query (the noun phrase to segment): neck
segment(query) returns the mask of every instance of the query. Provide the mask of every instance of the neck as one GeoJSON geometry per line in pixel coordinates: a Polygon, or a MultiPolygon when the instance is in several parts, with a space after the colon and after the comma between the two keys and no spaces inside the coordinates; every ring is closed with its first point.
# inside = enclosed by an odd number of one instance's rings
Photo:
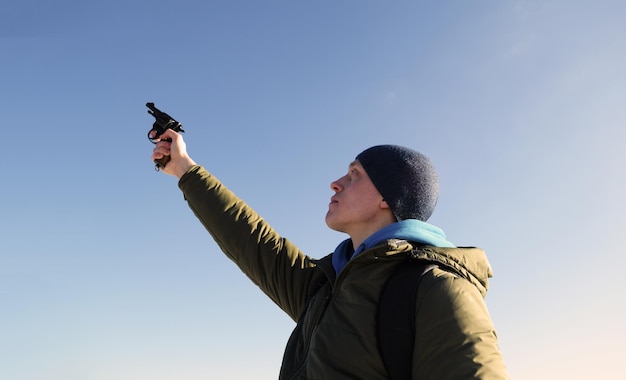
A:
{"type": "Polygon", "coordinates": [[[355,250],[370,236],[374,233],[387,226],[394,223],[396,221],[386,221],[379,223],[370,223],[366,228],[362,228],[352,233],[349,233],[352,243],[353,247],[355,250]]]}

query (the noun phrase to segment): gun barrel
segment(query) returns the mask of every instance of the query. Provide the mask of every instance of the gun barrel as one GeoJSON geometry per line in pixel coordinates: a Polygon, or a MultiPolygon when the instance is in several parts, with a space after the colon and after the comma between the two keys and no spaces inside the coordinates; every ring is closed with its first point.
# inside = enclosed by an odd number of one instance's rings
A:
{"type": "Polygon", "coordinates": [[[156,117],[157,117],[156,114],[157,116],[160,112],[154,105],[154,103],[149,102],[145,104],[149,109],[147,112],[152,115],[156,117]]]}

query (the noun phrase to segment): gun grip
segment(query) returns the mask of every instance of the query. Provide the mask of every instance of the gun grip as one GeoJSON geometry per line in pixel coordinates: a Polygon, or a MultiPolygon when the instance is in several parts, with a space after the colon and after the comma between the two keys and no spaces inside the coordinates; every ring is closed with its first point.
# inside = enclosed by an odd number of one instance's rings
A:
{"type": "Polygon", "coordinates": [[[162,168],[164,168],[166,165],[171,159],[171,157],[169,156],[165,156],[161,158],[154,160],[155,166],[155,170],[158,171],[162,168]]]}
{"type": "Polygon", "coordinates": [[[158,171],[162,168],[164,168],[166,165],[171,159],[171,157],[169,156],[165,156],[161,158],[154,160],[155,166],[155,170],[158,171]]]}

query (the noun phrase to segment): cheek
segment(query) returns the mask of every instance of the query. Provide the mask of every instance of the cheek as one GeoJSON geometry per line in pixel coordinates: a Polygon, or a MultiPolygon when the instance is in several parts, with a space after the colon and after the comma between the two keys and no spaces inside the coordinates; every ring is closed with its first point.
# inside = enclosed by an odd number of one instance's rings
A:
{"type": "Polygon", "coordinates": [[[369,204],[375,205],[377,208],[383,200],[383,197],[373,185],[369,186],[367,186],[361,193],[363,202],[367,202],[369,204]]]}
{"type": "Polygon", "coordinates": [[[362,196],[356,199],[350,203],[350,209],[352,213],[365,217],[369,217],[369,216],[378,212],[380,208],[380,197],[372,195],[368,195],[362,194],[362,196]]]}

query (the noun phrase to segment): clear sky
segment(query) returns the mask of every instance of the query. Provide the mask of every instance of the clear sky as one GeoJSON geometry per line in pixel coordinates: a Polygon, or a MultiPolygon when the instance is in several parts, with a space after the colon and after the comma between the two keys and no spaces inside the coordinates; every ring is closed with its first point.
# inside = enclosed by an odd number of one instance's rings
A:
{"type": "Polygon", "coordinates": [[[626,295],[623,240],[626,210],[626,3],[620,0],[280,1],[128,1],[24,0],[0,4],[0,111],[3,133],[0,214],[0,378],[8,380],[125,380],[276,379],[284,346],[294,325],[220,251],[186,205],[174,178],[155,172],[150,159],[152,145],[145,137],[153,121],[144,104],[151,101],[184,124],[189,153],[264,216],[276,229],[313,257],[326,256],[345,236],[329,230],[324,223],[332,181],[342,175],[356,154],[375,143],[395,143],[409,146],[430,156],[440,172],[442,190],[438,208],[430,221],[443,229],[454,244],[484,247],[495,272],[486,298],[507,364],[514,379],[624,379],[626,295]]]}

